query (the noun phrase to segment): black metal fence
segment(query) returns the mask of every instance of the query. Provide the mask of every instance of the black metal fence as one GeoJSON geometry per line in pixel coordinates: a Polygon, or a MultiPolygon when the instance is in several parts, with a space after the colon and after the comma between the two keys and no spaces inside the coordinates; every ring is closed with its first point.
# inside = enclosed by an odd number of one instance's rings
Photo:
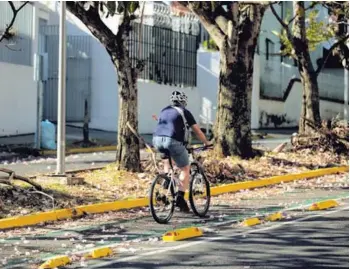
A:
{"type": "Polygon", "coordinates": [[[197,83],[197,55],[198,43],[197,36],[174,31],[156,26],[142,25],[133,22],[133,28],[130,34],[129,45],[130,55],[134,67],[137,59],[141,59],[145,60],[145,67],[139,78],[153,81],[160,84],[165,84],[174,86],[195,87],[197,83]]]}

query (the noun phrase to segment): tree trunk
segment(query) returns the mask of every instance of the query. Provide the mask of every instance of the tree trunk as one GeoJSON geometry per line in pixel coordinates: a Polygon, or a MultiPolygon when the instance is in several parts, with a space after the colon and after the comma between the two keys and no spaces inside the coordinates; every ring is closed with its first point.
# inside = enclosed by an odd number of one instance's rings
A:
{"type": "Polygon", "coordinates": [[[131,64],[127,43],[130,26],[126,24],[120,24],[118,33],[116,36],[116,51],[119,53],[112,53],[112,59],[115,65],[118,77],[119,99],[119,117],[118,124],[117,147],[116,159],[119,170],[120,169],[137,172],[141,170],[140,161],[140,150],[138,138],[130,131],[127,125],[128,122],[137,132],[138,128],[138,104],[137,100],[138,95],[137,86],[137,73],[131,64]],[[122,28],[126,26],[126,30],[122,28]]]}
{"type": "Polygon", "coordinates": [[[137,97],[137,90],[136,79],[132,77],[132,73],[128,72],[126,67],[124,70],[119,70],[118,75],[119,99],[119,117],[118,124],[117,147],[116,160],[118,165],[118,169],[123,169],[136,172],[140,171],[140,151],[138,138],[133,134],[127,126],[127,121],[137,132],[138,128],[138,119],[137,114],[138,110],[137,97]]]}
{"type": "Polygon", "coordinates": [[[253,15],[243,19],[239,28],[243,29],[237,37],[239,40],[231,39],[231,43],[220,49],[220,69],[218,99],[218,108],[216,118],[215,131],[215,151],[220,156],[228,156],[237,155],[247,159],[254,155],[252,147],[251,132],[251,102],[253,79],[253,66],[255,50],[260,29],[262,19],[265,8],[256,4],[252,9],[253,15]]]}
{"type": "Polygon", "coordinates": [[[229,51],[225,52],[221,52],[220,72],[219,79],[218,108],[216,117],[215,134],[215,151],[221,156],[227,156],[238,155],[244,157],[248,157],[252,156],[252,150],[250,126],[250,114],[251,94],[247,93],[252,90],[247,88],[247,82],[246,77],[247,67],[242,61],[238,60],[231,61],[233,57],[229,55],[229,51]]]}
{"type": "Polygon", "coordinates": [[[317,78],[315,72],[311,72],[303,71],[301,74],[301,79],[303,90],[302,108],[301,117],[299,123],[299,133],[307,134],[308,133],[312,133],[314,130],[313,126],[315,127],[319,127],[321,123],[319,104],[319,94],[317,78]]]}
{"type": "Polygon", "coordinates": [[[118,76],[119,102],[119,119],[118,123],[117,150],[116,158],[118,169],[123,169],[131,171],[140,171],[140,162],[139,141],[132,133],[127,126],[127,121],[137,131],[138,127],[137,112],[138,114],[137,97],[137,76],[143,66],[138,64],[134,68],[131,64],[127,43],[129,39],[129,33],[131,29],[131,22],[132,16],[126,12],[119,14],[119,20],[118,30],[116,35],[107,27],[101,19],[100,8],[100,1],[95,1],[91,2],[86,9],[85,2],[71,1],[67,1],[67,9],[71,12],[86,25],[90,31],[103,45],[110,56],[115,67],[118,76]]]}
{"type": "Polygon", "coordinates": [[[321,120],[319,108],[319,92],[316,73],[312,64],[308,46],[308,42],[306,37],[305,18],[305,13],[304,2],[300,1],[296,1],[294,4],[294,10],[295,18],[293,22],[293,35],[291,38],[293,46],[298,62],[298,66],[303,88],[303,92],[302,109],[299,124],[299,133],[307,133],[312,132],[313,128],[311,126],[319,127],[321,124],[321,120]]]}

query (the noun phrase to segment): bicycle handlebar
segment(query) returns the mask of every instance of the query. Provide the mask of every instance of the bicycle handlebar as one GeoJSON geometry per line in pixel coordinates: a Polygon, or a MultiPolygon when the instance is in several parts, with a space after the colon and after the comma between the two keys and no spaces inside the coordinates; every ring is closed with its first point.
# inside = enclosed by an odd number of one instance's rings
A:
{"type": "Polygon", "coordinates": [[[213,145],[208,145],[210,146],[204,145],[206,146],[203,146],[195,148],[193,147],[187,148],[188,152],[190,153],[194,151],[198,151],[205,150],[211,148],[213,148],[213,145]]]}

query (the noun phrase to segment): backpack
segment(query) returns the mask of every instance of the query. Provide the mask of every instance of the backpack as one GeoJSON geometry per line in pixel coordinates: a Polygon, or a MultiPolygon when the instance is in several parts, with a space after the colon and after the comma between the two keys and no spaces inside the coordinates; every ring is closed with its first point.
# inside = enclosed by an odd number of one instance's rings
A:
{"type": "Polygon", "coordinates": [[[171,106],[178,111],[182,118],[184,123],[184,143],[187,144],[190,140],[190,135],[189,126],[186,119],[184,114],[184,110],[176,106],[171,106]]]}

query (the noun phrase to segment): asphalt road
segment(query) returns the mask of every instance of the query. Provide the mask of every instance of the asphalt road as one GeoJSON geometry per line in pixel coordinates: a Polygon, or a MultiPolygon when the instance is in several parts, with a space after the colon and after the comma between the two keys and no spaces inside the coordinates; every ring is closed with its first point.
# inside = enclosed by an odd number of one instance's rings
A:
{"type": "MultiPolygon", "coordinates": [[[[290,221],[269,223],[258,228],[239,228],[233,229],[228,226],[220,228],[223,232],[218,236],[178,243],[173,244],[169,246],[149,245],[139,254],[118,259],[110,259],[89,264],[89,268],[158,269],[186,269],[213,268],[217,269],[246,268],[349,268],[349,207],[347,205],[331,211],[324,211],[316,214],[310,213],[290,221]]],[[[83,268],[78,266],[73,268],[83,268]]]]}
{"type": "Polygon", "coordinates": [[[168,225],[157,224],[150,215],[147,207],[139,209],[87,216],[80,219],[63,221],[45,225],[39,225],[30,229],[25,228],[0,232],[0,262],[5,262],[7,268],[35,268],[45,260],[58,255],[74,255],[100,247],[110,246],[114,249],[115,255],[106,259],[93,260],[82,264],[78,259],[66,268],[135,268],[139,269],[198,268],[323,268],[347,268],[348,256],[348,193],[348,175],[337,175],[337,184],[331,186],[319,179],[281,184],[276,186],[257,189],[246,192],[227,194],[212,198],[210,211],[207,218],[201,219],[190,214],[183,214],[176,212],[168,225]],[[204,236],[173,243],[162,242],[161,237],[166,231],[198,225],[204,229],[204,236]],[[253,227],[243,227],[238,224],[245,218],[269,214],[283,210],[286,215],[283,221],[269,222],[253,227]],[[329,199],[338,199],[339,207],[326,211],[311,212],[303,210],[316,202],[329,199]],[[315,182],[309,186],[310,181],[315,182]]]}
{"type": "MultiPolygon", "coordinates": [[[[8,161],[4,161],[0,162],[0,167],[1,167],[13,170],[19,175],[26,176],[32,176],[42,174],[48,174],[55,173],[56,169],[56,157],[42,157],[34,158],[34,157],[27,160],[19,160],[10,162],[8,161]]],[[[81,169],[88,169],[105,166],[115,161],[116,155],[116,151],[111,151],[109,152],[88,153],[80,154],[75,154],[66,156],[66,171],[76,170],[81,169]]],[[[274,139],[264,139],[253,141],[253,144],[262,145],[267,148],[272,149],[284,142],[289,142],[289,138],[278,138],[274,139]]],[[[142,150],[141,155],[141,159],[145,159],[149,158],[149,154],[142,150]]]]}

